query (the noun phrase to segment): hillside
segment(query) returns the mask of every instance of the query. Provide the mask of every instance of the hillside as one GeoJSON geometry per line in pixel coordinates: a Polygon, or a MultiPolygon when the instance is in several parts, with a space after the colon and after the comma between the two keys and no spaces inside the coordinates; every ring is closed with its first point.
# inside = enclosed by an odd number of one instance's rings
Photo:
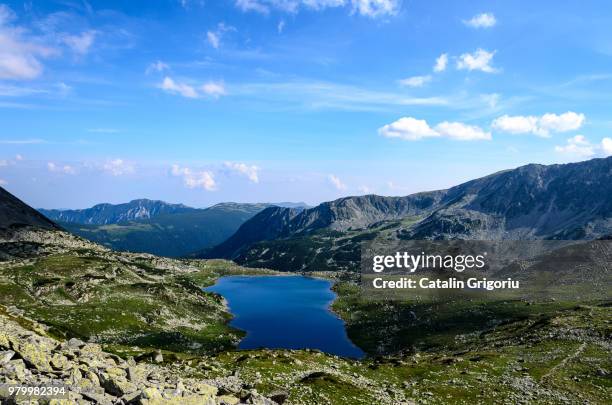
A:
{"type": "Polygon", "coordinates": [[[612,157],[564,165],[530,165],[497,173],[444,190],[416,194],[405,197],[364,196],[343,198],[300,212],[280,208],[264,210],[241,226],[239,230],[226,241],[212,249],[206,257],[230,258],[242,264],[288,271],[321,270],[356,270],[359,259],[361,241],[377,239],[476,239],[489,240],[512,239],[594,239],[611,235],[612,228],[612,157]]]}
{"type": "Polygon", "coordinates": [[[57,225],[35,210],[27,205],[0,186],[0,230],[12,229],[29,226],[33,226],[45,229],[60,229],[57,225]]]}
{"type": "Polygon", "coordinates": [[[98,204],[90,208],[70,210],[44,209],[39,209],[39,211],[51,220],[58,222],[99,225],[113,224],[140,219],[149,219],[159,215],[188,212],[194,209],[181,204],[170,204],[163,201],[143,199],[138,199],[125,203],[116,205],[107,203],[98,204]]]}
{"type": "MultiPolygon", "coordinates": [[[[283,404],[384,404],[417,403],[428,397],[428,403],[447,403],[450,396],[466,403],[496,402],[503,403],[604,403],[610,394],[609,379],[610,362],[609,303],[583,300],[580,305],[570,302],[527,302],[523,301],[477,302],[466,300],[444,303],[368,300],[349,279],[333,286],[338,295],[332,309],[345,320],[350,338],[370,355],[359,362],[311,350],[233,350],[243,333],[228,326],[231,315],[221,296],[201,290],[221,276],[240,274],[271,274],[275,272],[240,267],[228,261],[176,260],[141,254],[115,252],[57,229],[8,192],[0,195],[0,295],[0,380],[15,384],[67,384],[69,401],[85,404],[140,403],[283,404]],[[18,227],[11,218],[18,213],[21,217],[18,227]]],[[[280,217],[279,224],[292,219],[280,217]]]]}
{"type": "MultiPolygon", "coordinates": [[[[233,234],[241,224],[271,204],[262,204],[221,203],[205,209],[198,209],[179,204],[169,204],[164,202],[141,199],[118,205],[100,204],[88,209],[80,210],[38,210],[55,220],[65,229],[89,240],[119,251],[143,252],[170,257],[183,257],[213,246],[223,241],[233,234]]],[[[300,203],[285,203],[300,208],[300,203]]]]}
{"type": "Polygon", "coordinates": [[[188,255],[203,248],[212,246],[223,241],[239,228],[244,222],[263,209],[265,205],[253,204],[220,204],[207,209],[192,209],[182,212],[156,215],[152,218],[135,220],[113,224],[103,225],[91,225],[61,222],[61,226],[75,234],[118,251],[144,252],[169,257],[180,257],[188,255]]]}
{"type": "MultiPolygon", "coordinates": [[[[197,252],[205,252],[209,248],[222,242],[233,234],[243,223],[262,210],[273,205],[269,203],[254,204],[220,203],[208,208],[193,208],[180,204],[169,204],[165,202],[141,199],[118,205],[102,204],[83,210],[38,210],[56,221],[65,229],[77,235],[115,250],[123,251],[149,253],[161,256],[174,257],[190,256],[197,252]]],[[[278,206],[288,206],[298,210],[303,209],[304,203],[279,203],[278,206]]]]}

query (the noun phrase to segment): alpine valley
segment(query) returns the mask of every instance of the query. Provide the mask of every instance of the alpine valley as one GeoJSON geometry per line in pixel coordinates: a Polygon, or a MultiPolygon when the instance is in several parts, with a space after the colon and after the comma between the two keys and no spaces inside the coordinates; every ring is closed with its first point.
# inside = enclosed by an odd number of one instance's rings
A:
{"type": "MultiPolygon", "coordinates": [[[[581,292],[572,299],[522,299],[376,300],[363,295],[359,282],[360,242],[370,240],[383,242],[415,239],[530,240],[607,240],[612,234],[612,157],[562,165],[530,165],[497,173],[444,190],[419,193],[403,197],[362,196],[347,197],[306,209],[258,204],[222,204],[201,210],[153,201],[139,200],[117,206],[103,205],[80,211],[37,211],[0,187],[0,382],[15,384],[67,384],[68,403],[91,404],[355,404],[478,403],[607,404],[611,396],[612,342],[609,266],[600,273],[582,265],[561,270],[548,280],[561,291],[581,292]],[[332,280],[336,299],[330,308],[344,321],[349,339],[367,354],[361,361],[313,350],[235,349],[245,333],[229,325],[232,315],[222,296],[203,289],[226,275],[276,275],[289,271],[332,280]],[[173,258],[119,250],[154,252],[173,258]]],[[[548,253],[563,259],[565,249],[548,253]]]]}

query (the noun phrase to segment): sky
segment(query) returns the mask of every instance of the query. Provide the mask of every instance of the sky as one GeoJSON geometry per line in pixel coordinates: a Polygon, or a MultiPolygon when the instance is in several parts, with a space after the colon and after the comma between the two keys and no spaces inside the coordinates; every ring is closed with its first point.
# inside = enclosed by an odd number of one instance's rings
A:
{"type": "Polygon", "coordinates": [[[349,195],[401,195],[449,187],[486,174],[530,163],[565,163],[612,155],[612,5],[607,1],[566,1],[284,0],[16,1],[0,2],[0,185],[33,206],[44,208],[85,208],[101,202],[120,203],[141,197],[202,207],[225,201],[252,202],[300,201],[313,204],[349,195]]]}

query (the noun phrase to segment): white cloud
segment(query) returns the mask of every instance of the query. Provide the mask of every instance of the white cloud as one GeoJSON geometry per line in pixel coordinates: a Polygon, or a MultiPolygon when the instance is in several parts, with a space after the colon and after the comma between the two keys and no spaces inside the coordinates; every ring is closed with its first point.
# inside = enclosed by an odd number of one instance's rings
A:
{"type": "Polygon", "coordinates": [[[169,70],[169,65],[159,60],[156,60],[158,61],[152,63],[146,68],[145,73],[145,74],[149,74],[153,72],[162,72],[165,70],[169,70]]]}
{"type": "Polygon", "coordinates": [[[134,173],[135,170],[133,165],[121,159],[117,158],[117,159],[108,160],[102,167],[104,171],[114,176],[120,176],[134,173]]]}
{"type": "Polygon", "coordinates": [[[88,53],[91,46],[92,46],[95,39],[96,33],[95,31],[86,31],[78,35],[65,35],[63,38],[63,42],[74,52],[80,55],[84,55],[88,53]]]}
{"type": "Polygon", "coordinates": [[[469,20],[465,20],[463,21],[465,25],[475,28],[488,28],[492,27],[496,25],[497,21],[495,17],[492,13],[482,13],[477,15],[476,15],[469,20]]]}
{"type": "Polygon", "coordinates": [[[162,82],[158,87],[167,92],[180,95],[187,98],[198,98],[204,96],[204,95],[216,98],[227,94],[224,84],[220,82],[209,81],[198,88],[192,86],[185,83],[180,83],[167,76],[166,76],[162,82]]]}
{"type": "Polygon", "coordinates": [[[428,75],[424,76],[415,76],[400,80],[399,82],[402,86],[417,87],[421,87],[432,80],[432,79],[431,75],[428,75]]]}
{"type": "Polygon", "coordinates": [[[0,179],[0,186],[4,186],[8,185],[8,182],[5,180],[4,179],[0,179]]]}
{"type": "Polygon", "coordinates": [[[8,161],[6,160],[0,160],[0,167],[3,167],[8,166],[8,161]]]}
{"type": "Polygon", "coordinates": [[[12,26],[11,24],[15,18],[13,11],[7,6],[0,4],[0,79],[25,80],[30,80],[42,75],[43,67],[39,59],[53,56],[58,52],[53,48],[41,45],[39,41],[35,38],[29,38],[25,37],[26,30],[20,27],[12,26]]]}
{"type": "Polygon", "coordinates": [[[208,31],[207,34],[207,39],[213,48],[218,49],[220,44],[220,40],[219,36],[216,32],[208,31]]]}
{"type": "Polygon", "coordinates": [[[493,57],[497,51],[490,52],[479,48],[475,52],[471,53],[465,53],[460,56],[457,61],[457,69],[462,70],[468,70],[470,71],[477,70],[488,73],[493,73],[498,70],[494,68],[491,65],[493,57]]]}
{"type": "Polygon", "coordinates": [[[458,140],[492,140],[491,132],[486,132],[478,126],[473,126],[458,122],[448,122],[446,121],[436,125],[435,130],[442,136],[458,140]]]}
{"type": "Polygon", "coordinates": [[[539,120],[540,127],[546,131],[557,132],[565,132],[578,129],[581,127],[585,120],[584,114],[578,114],[569,110],[568,112],[558,115],[550,113],[544,114],[539,120]]]}
{"type": "Polygon", "coordinates": [[[47,167],[50,172],[54,172],[73,175],[76,174],[76,169],[69,165],[58,165],[52,162],[47,162],[47,167]]]}
{"type": "Polygon", "coordinates": [[[612,156],[612,138],[607,137],[602,139],[601,143],[601,147],[602,151],[605,156],[612,156]]]}
{"type": "Polygon", "coordinates": [[[221,39],[223,35],[227,32],[232,31],[236,31],[236,27],[226,25],[226,24],[222,22],[217,25],[216,30],[211,30],[207,31],[207,39],[209,43],[213,48],[218,49],[221,44],[221,39]]]}
{"type": "Polygon", "coordinates": [[[21,154],[17,154],[15,157],[16,160],[18,161],[22,161],[24,159],[22,155],[21,154]]]}
{"type": "Polygon", "coordinates": [[[392,123],[385,125],[378,130],[378,133],[383,136],[391,138],[398,138],[406,140],[417,140],[429,137],[438,137],[441,135],[431,128],[425,120],[421,120],[410,117],[403,117],[392,123]]]}
{"type": "Polygon", "coordinates": [[[386,137],[414,141],[425,138],[438,137],[445,137],[457,140],[491,140],[491,133],[485,131],[477,126],[473,126],[458,122],[451,122],[445,121],[440,123],[433,128],[424,120],[416,119],[412,117],[403,117],[398,120],[390,124],[385,125],[378,130],[379,134],[386,137]]]}
{"type": "Polygon", "coordinates": [[[581,113],[580,114],[570,111],[559,115],[551,113],[546,113],[540,117],[534,116],[510,116],[506,115],[499,117],[493,121],[492,126],[494,129],[513,134],[531,133],[543,137],[549,137],[551,132],[565,132],[579,129],[583,124],[585,120],[585,115],[581,113]]]}
{"type": "Polygon", "coordinates": [[[252,165],[248,165],[244,163],[230,162],[225,162],[224,165],[227,168],[233,171],[235,171],[247,177],[250,181],[254,183],[258,183],[259,181],[258,173],[260,169],[258,166],[252,165]]]}
{"type": "Polygon", "coordinates": [[[260,2],[260,0],[236,0],[236,6],[241,10],[245,12],[250,11],[258,12],[264,14],[268,14],[270,10],[267,6],[260,2]]]}
{"type": "Polygon", "coordinates": [[[223,83],[219,82],[214,82],[210,81],[212,82],[208,82],[201,86],[201,90],[207,95],[213,96],[213,97],[217,98],[219,97],[227,94],[223,83]]]}
{"type": "Polygon", "coordinates": [[[171,170],[171,175],[178,177],[182,177],[185,186],[190,189],[201,188],[210,191],[216,190],[217,186],[212,172],[208,171],[196,171],[186,167],[181,167],[178,165],[172,165],[171,170]]]}
{"type": "Polygon", "coordinates": [[[168,92],[173,93],[177,93],[184,97],[191,98],[198,98],[198,93],[193,87],[183,83],[176,83],[173,79],[169,77],[165,77],[163,81],[159,86],[162,89],[168,92]]]}
{"type": "Polygon", "coordinates": [[[582,158],[586,158],[595,155],[595,147],[582,135],[577,135],[573,137],[568,139],[566,145],[562,146],[555,146],[555,152],[573,155],[582,158]]]}
{"type": "Polygon", "coordinates": [[[434,72],[442,72],[446,70],[448,62],[448,54],[444,53],[443,52],[436,60],[436,62],[433,68],[434,72]]]}
{"type": "Polygon", "coordinates": [[[347,187],[340,179],[340,178],[332,174],[328,175],[328,181],[338,190],[342,191],[347,189],[347,187]]]}
{"type": "Polygon", "coordinates": [[[493,109],[497,107],[500,99],[502,97],[498,94],[496,93],[492,93],[490,94],[483,94],[479,97],[489,106],[489,108],[493,109]]]}
{"type": "Polygon", "coordinates": [[[396,14],[399,8],[399,0],[351,0],[353,11],[365,16],[372,17],[376,17],[388,15],[392,15],[396,14]]]}
{"type": "Polygon", "coordinates": [[[513,134],[530,133],[541,135],[538,126],[538,117],[532,116],[514,116],[504,115],[494,120],[492,124],[492,127],[499,130],[513,134]]]}
{"type": "Polygon", "coordinates": [[[277,30],[280,35],[284,30],[284,28],[286,24],[284,20],[280,20],[277,26],[277,30]]]}
{"type": "Polygon", "coordinates": [[[349,7],[352,14],[356,14],[373,18],[391,15],[395,15],[399,11],[400,0],[235,0],[236,7],[245,12],[251,11],[263,14],[268,14],[273,10],[294,14],[298,12],[301,7],[313,10],[321,11],[330,8],[349,7]]]}

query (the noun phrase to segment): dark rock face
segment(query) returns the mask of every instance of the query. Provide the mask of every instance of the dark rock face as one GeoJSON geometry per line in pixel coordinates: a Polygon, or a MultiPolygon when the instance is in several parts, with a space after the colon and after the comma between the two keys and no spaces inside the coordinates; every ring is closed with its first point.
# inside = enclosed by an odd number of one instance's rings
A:
{"type": "Polygon", "coordinates": [[[273,265],[263,257],[278,257],[269,251],[276,246],[283,247],[286,243],[259,243],[266,241],[290,241],[301,240],[323,230],[336,232],[336,236],[346,236],[360,230],[367,232],[387,222],[386,230],[393,229],[395,237],[402,239],[476,239],[489,240],[512,239],[596,239],[612,233],[612,157],[561,165],[529,165],[497,173],[444,190],[420,193],[404,197],[385,197],[373,195],[341,198],[300,212],[279,208],[265,210],[248,221],[229,239],[212,250],[207,257],[220,257],[237,259],[242,263],[264,266],[273,265]],[[410,224],[402,223],[405,218],[415,219],[410,224]]]}
{"type": "Polygon", "coordinates": [[[187,212],[194,209],[181,204],[170,204],[162,201],[143,199],[138,199],[127,203],[114,205],[106,203],[96,205],[90,208],[73,210],[52,210],[40,209],[39,211],[49,218],[55,221],[84,224],[94,224],[98,225],[113,224],[132,220],[152,218],[158,215],[187,212]]]}
{"type": "Polygon", "coordinates": [[[24,227],[34,227],[46,229],[60,229],[57,225],[4,189],[0,186],[0,230],[12,229],[24,227]]]}

